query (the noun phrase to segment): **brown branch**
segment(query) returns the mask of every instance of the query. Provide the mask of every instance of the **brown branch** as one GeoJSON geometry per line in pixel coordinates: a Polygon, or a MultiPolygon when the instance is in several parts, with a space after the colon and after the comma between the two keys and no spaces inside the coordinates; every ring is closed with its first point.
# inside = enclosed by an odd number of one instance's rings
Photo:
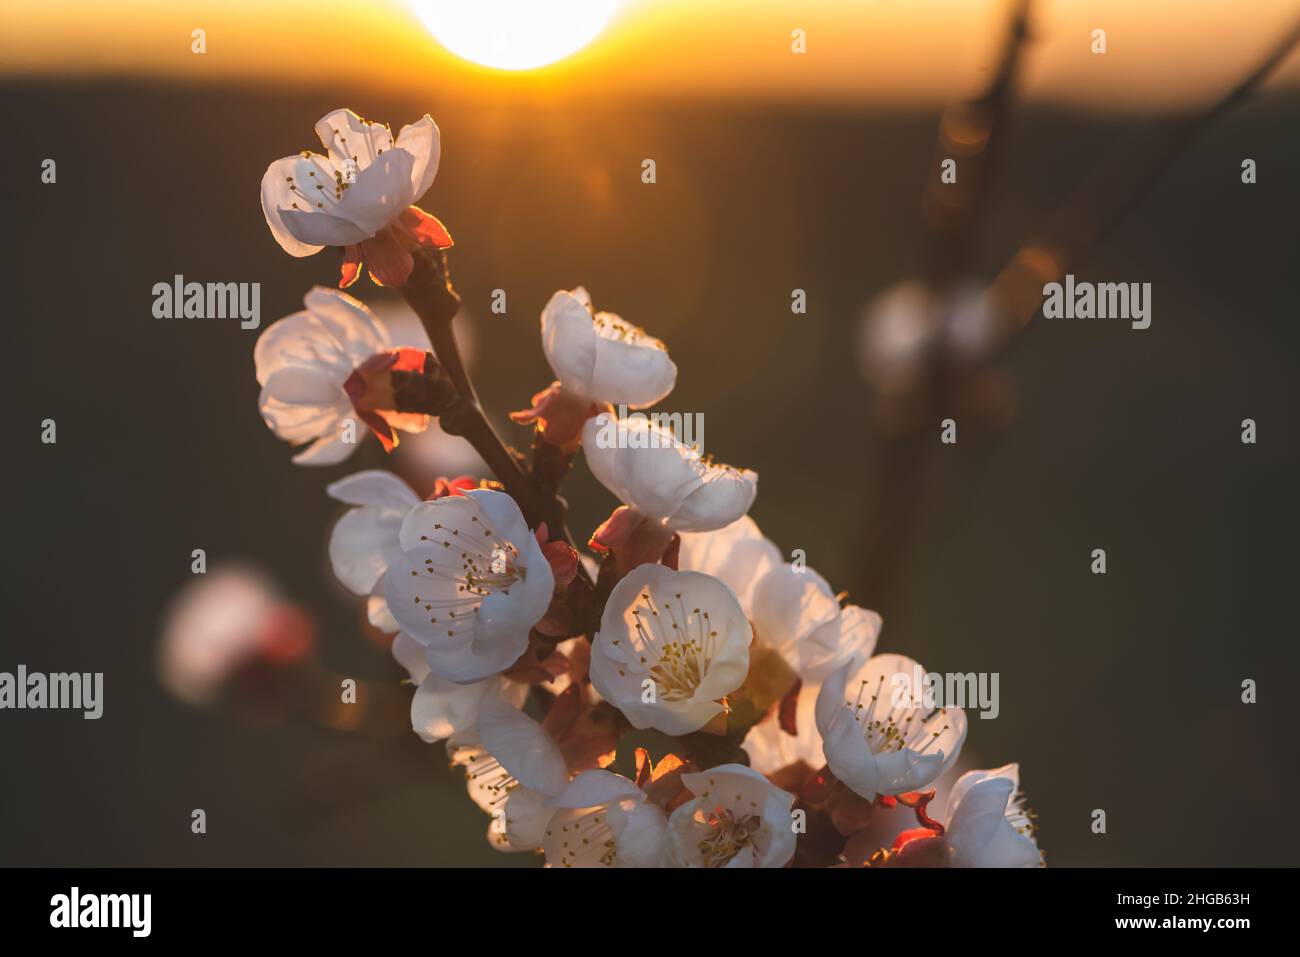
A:
{"type": "MultiPolygon", "coordinates": [[[[1300,23],[1296,22],[1246,77],[1206,109],[1158,124],[1134,145],[1118,152],[1086,179],[1056,211],[1039,235],[1023,244],[990,285],[992,294],[1004,308],[1006,320],[998,350],[983,365],[956,369],[944,355],[933,356],[924,381],[914,400],[921,411],[912,417],[916,427],[889,440],[879,493],[868,514],[864,598],[884,612],[901,563],[900,558],[922,503],[925,473],[936,438],[923,430],[936,427],[940,416],[949,411],[962,385],[994,360],[1042,308],[1042,286],[1063,276],[1071,264],[1091,253],[1138,206],[1159,178],[1201,132],[1249,97],[1300,42],[1300,23]]],[[[930,242],[932,279],[951,277],[963,259],[960,246],[935,235],[930,242]]],[[[1010,50],[984,101],[1001,104],[1004,113],[1014,57],[1010,50]]],[[[1008,36],[1012,52],[1024,41],[1027,4],[1022,3],[1008,36]]],[[[976,218],[957,215],[953,221],[967,223],[966,237],[971,237],[976,218]]],[[[936,231],[943,225],[928,216],[929,229],[936,231]]],[[[967,203],[964,209],[975,210],[977,203],[967,203]]],[[[981,168],[980,185],[988,182],[981,168]]]]}
{"type": "Polygon", "coordinates": [[[927,277],[935,287],[943,287],[960,278],[969,266],[978,230],[989,197],[995,166],[1012,111],[1014,83],[1029,35],[1029,14],[1032,0],[1013,0],[1010,17],[994,76],[980,96],[947,108],[941,118],[932,172],[923,195],[927,277]],[[942,161],[951,158],[960,161],[957,182],[944,183],[940,175],[942,161]]]}
{"type": "Polygon", "coordinates": [[[547,494],[527,477],[517,453],[504,444],[490,424],[479,405],[458,389],[451,378],[451,374],[433,353],[427,353],[423,372],[396,371],[392,373],[397,409],[403,412],[416,412],[438,417],[444,430],[469,441],[507,491],[516,501],[532,528],[546,522],[552,540],[565,536],[563,500],[547,494]]]}
{"type": "MultiPolygon", "coordinates": [[[[940,122],[932,173],[923,196],[927,280],[938,289],[948,288],[967,271],[992,184],[995,161],[1006,131],[1013,101],[1014,83],[1029,35],[1030,0],[1014,0],[995,75],[980,97],[947,109],[940,122]],[[958,182],[945,185],[939,175],[940,165],[945,158],[959,158],[958,182]]],[[[913,399],[917,406],[908,428],[884,438],[883,465],[866,516],[860,598],[887,616],[903,563],[902,556],[921,512],[928,465],[935,438],[923,429],[937,424],[936,412],[947,407],[956,391],[953,371],[942,354],[934,354],[925,371],[925,378],[913,399]]]]}
{"type": "Polygon", "coordinates": [[[530,473],[541,488],[553,495],[557,495],[562,484],[571,469],[573,454],[545,439],[540,428],[535,428],[532,443],[530,473]]]}
{"type": "Polygon", "coordinates": [[[445,250],[421,250],[415,253],[413,270],[407,282],[398,289],[420,320],[441,366],[445,370],[458,391],[475,405],[479,403],[459,350],[452,323],[460,308],[460,298],[452,286],[445,250]]]}
{"type": "MultiPolygon", "coordinates": [[[[574,543],[567,526],[567,502],[552,489],[536,481],[526,472],[521,457],[501,439],[483,412],[457,344],[452,323],[461,303],[450,281],[445,250],[421,250],[416,253],[412,275],[399,290],[420,319],[435,352],[427,358],[424,373],[393,373],[399,392],[399,408],[438,416],[445,431],[467,439],[518,505],[532,529],[546,523],[549,539],[574,543]]],[[[585,569],[579,566],[578,580],[589,588],[592,583],[585,569]]]]}

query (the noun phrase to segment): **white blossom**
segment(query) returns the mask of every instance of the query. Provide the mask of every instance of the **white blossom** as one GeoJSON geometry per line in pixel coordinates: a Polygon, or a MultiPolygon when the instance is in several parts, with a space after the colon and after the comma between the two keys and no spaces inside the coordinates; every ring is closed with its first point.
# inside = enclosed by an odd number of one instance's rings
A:
{"type": "Polygon", "coordinates": [[[450,737],[447,747],[453,764],[464,768],[470,797],[492,817],[488,832],[489,843],[499,850],[524,851],[539,848],[552,813],[545,803],[548,797],[562,792],[568,782],[568,775],[561,751],[542,726],[510,704],[497,698],[489,698],[479,709],[474,727],[450,737]]]}
{"type": "Polygon", "coordinates": [[[959,778],[949,799],[949,820],[943,836],[950,866],[969,868],[992,867],[1037,867],[1042,865],[1042,856],[1035,841],[1036,826],[1020,791],[1018,764],[1013,763],[994,770],[969,771],[959,778]]]}
{"type": "Polygon", "coordinates": [[[660,867],[665,863],[667,824],[663,811],[648,800],[644,792],[628,779],[607,770],[588,770],[579,774],[559,793],[546,801],[545,806],[554,812],[546,827],[542,844],[550,867],[660,867]]]}
{"type": "Polygon", "coordinates": [[[254,356],[257,380],[262,389],[258,407],[265,422],[276,436],[297,446],[307,444],[293,459],[296,464],[331,465],[350,457],[366,434],[364,425],[344,387],[357,368],[368,359],[391,348],[389,336],[365,305],[339,290],[315,286],[304,297],[305,310],[280,319],[266,328],[255,345],[254,356]]]}
{"type": "Polygon", "coordinates": [[[420,246],[446,247],[452,243],[443,226],[434,217],[411,205],[430,187],[437,173],[440,155],[440,135],[435,122],[427,115],[394,136],[387,125],[366,121],[348,109],[331,111],[316,124],[316,132],[327,151],[325,155],[305,152],[274,161],[263,176],[261,191],[262,209],[273,236],[285,251],[296,257],[311,256],[327,246],[345,247],[343,285],[351,285],[360,271],[363,256],[370,265],[371,277],[384,285],[404,284],[412,269],[412,250],[420,246]]]}
{"type": "Polygon", "coordinates": [[[582,443],[588,466],[597,479],[625,504],[649,520],[677,532],[717,530],[731,524],[746,514],[756,495],[758,473],[706,462],[697,450],[678,441],[672,434],[642,415],[621,420],[606,412],[588,419],[583,429],[582,443]]]}
{"type": "Polygon", "coordinates": [[[673,570],[658,564],[643,564],[631,571],[615,586],[606,605],[599,630],[592,641],[591,682],[602,697],[614,705],[638,728],[654,727],[672,736],[696,731],[724,710],[723,699],[742,685],[748,670],[752,630],[735,598],[720,580],[700,573],[673,570]]]}
{"type": "Polygon", "coordinates": [[[407,513],[399,530],[400,555],[394,555],[384,580],[384,594],[390,611],[403,630],[426,649],[426,657],[433,672],[461,684],[476,681],[509,668],[527,648],[529,630],[544,616],[553,596],[555,576],[514,500],[504,493],[482,489],[420,503],[407,513]]]}
{"type": "Polygon", "coordinates": [[[733,590],[753,627],[756,640],[778,652],[805,682],[818,683],[851,657],[872,654],[881,629],[881,617],[873,611],[841,602],[824,578],[808,566],[784,561],[777,547],[763,536],[753,519],[747,516],[717,531],[682,534],[678,568],[704,572],[719,578],[733,590]]]}
{"type": "Polygon", "coordinates": [[[761,773],[740,764],[723,764],[704,771],[682,775],[683,785],[695,796],[672,811],[668,825],[671,863],[677,867],[776,868],[785,866],[794,855],[797,841],[791,811],[795,796],[772,785],[761,773]]]}
{"type": "Polygon", "coordinates": [[[866,800],[920,790],[934,781],[956,759],[966,735],[967,723],[963,709],[927,706],[923,688],[913,687],[913,675],[921,672],[919,664],[905,656],[891,654],[854,658],[832,673],[821,687],[816,704],[816,722],[822,737],[825,757],[832,774],[866,800]]]}
{"type": "Polygon", "coordinates": [[[571,291],[557,291],[544,308],[541,318],[542,345],[547,359],[563,390],[577,398],[599,403],[621,404],[634,409],[650,406],[668,396],[675,383],[677,370],[663,343],[612,313],[594,312],[586,289],[579,287],[571,291]]]}

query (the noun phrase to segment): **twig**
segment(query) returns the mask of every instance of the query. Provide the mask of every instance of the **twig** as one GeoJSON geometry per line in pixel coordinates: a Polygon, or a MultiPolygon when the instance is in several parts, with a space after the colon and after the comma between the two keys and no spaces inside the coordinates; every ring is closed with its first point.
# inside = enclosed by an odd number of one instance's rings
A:
{"type": "Polygon", "coordinates": [[[1029,16],[1032,0],[1014,0],[1001,54],[991,82],[979,97],[947,109],[940,121],[934,168],[923,198],[927,273],[933,286],[942,287],[961,277],[967,267],[992,186],[994,164],[999,154],[1011,110],[1014,83],[1029,35],[1029,16]],[[939,174],[941,162],[948,158],[958,159],[960,168],[957,182],[944,183],[939,174]]]}
{"type": "MultiPolygon", "coordinates": [[[[991,185],[993,165],[1003,138],[1012,104],[1013,84],[1028,36],[1031,0],[1015,0],[994,77],[984,92],[974,100],[945,111],[940,123],[933,173],[923,197],[927,278],[936,289],[949,288],[967,269],[991,185]],[[942,160],[960,157],[960,174],[956,184],[943,184],[938,174],[942,160]]],[[[866,520],[861,599],[887,615],[902,562],[901,555],[921,512],[925,474],[934,438],[919,430],[933,423],[933,410],[945,408],[956,390],[953,371],[942,355],[935,354],[927,366],[919,400],[924,411],[907,431],[884,439],[883,467],[866,520]]]]}
{"type": "MultiPolygon", "coordinates": [[[[394,373],[399,383],[399,402],[407,410],[438,416],[445,430],[468,440],[515,501],[533,529],[545,522],[550,540],[561,540],[573,545],[573,539],[567,527],[567,503],[553,489],[533,480],[525,470],[519,455],[500,438],[484,413],[462,359],[451,324],[461,304],[451,284],[444,250],[416,252],[413,273],[400,291],[419,318],[435,351],[426,361],[424,376],[414,373],[394,373]]],[[[578,580],[590,588],[593,584],[585,568],[579,565],[578,580]]]]}
{"type": "Polygon", "coordinates": [[[408,281],[399,290],[420,320],[441,366],[447,373],[459,393],[477,407],[479,402],[459,350],[452,323],[460,308],[460,300],[451,283],[446,254],[443,250],[418,250],[414,257],[414,267],[408,281]]]}

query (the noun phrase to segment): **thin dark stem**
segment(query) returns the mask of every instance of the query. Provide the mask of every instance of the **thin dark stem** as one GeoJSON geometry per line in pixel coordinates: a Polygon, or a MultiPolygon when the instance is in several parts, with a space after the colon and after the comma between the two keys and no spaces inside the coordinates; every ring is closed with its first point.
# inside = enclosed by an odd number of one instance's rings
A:
{"type": "Polygon", "coordinates": [[[457,391],[474,405],[480,404],[463,361],[452,326],[453,321],[460,308],[460,300],[451,283],[445,251],[437,250],[430,252],[418,251],[415,256],[414,268],[407,283],[400,288],[400,292],[418,316],[440,363],[456,387],[457,391]]]}
{"type": "Polygon", "coordinates": [[[1029,17],[1032,0],[1012,0],[1010,17],[992,80],[978,98],[948,107],[941,118],[932,172],[923,199],[927,279],[937,288],[945,288],[968,271],[978,233],[991,190],[995,168],[1014,104],[1014,84],[1029,36],[1029,17]],[[960,170],[956,182],[943,182],[940,165],[945,159],[956,159],[960,170]]]}
{"type": "MultiPolygon", "coordinates": [[[[535,482],[525,470],[520,458],[499,436],[484,413],[461,355],[451,323],[460,308],[460,300],[451,284],[444,250],[417,252],[412,274],[400,291],[419,318],[429,338],[440,370],[454,389],[454,397],[433,389],[422,398],[412,398],[412,409],[439,416],[445,430],[468,440],[492,472],[519,506],[530,526],[536,528],[545,522],[550,540],[562,540],[573,546],[573,539],[567,527],[567,503],[553,490],[535,482]]],[[[585,569],[579,566],[579,579],[589,587],[593,584],[585,569]]]]}

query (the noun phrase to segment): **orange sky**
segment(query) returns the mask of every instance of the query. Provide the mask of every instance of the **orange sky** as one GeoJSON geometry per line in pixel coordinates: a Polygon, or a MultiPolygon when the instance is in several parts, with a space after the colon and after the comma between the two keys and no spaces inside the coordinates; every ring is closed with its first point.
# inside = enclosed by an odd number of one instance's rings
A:
{"type": "MultiPolygon", "coordinates": [[[[447,52],[431,37],[404,0],[46,0],[38,3],[1,0],[0,71],[44,75],[128,73],[207,81],[274,79],[294,83],[344,83],[415,88],[422,84],[459,85],[467,91],[553,89],[689,96],[797,99],[806,102],[936,103],[976,89],[1004,22],[1004,4],[998,0],[630,0],[590,47],[551,67],[515,75],[473,66],[447,52]],[[807,54],[798,57],[789,50],[792,29],[807,31],[807,54]],[[191,53],[191,31],[198,26],[207,31],[207,53],[191,53]]],[[[1300,13],[1294,0],[1039,0],[1025,82],[1027,96],[1117,109],[1186,104],[1207,98],[1236,79],[1300,13]],[[1093,28],[1107,30],[1108,52],[1102,57],[1089,50],[1093,28]]],[[[1291,57],[1274,83],[1300,83],[1300,57],[1291,57]]]]}

